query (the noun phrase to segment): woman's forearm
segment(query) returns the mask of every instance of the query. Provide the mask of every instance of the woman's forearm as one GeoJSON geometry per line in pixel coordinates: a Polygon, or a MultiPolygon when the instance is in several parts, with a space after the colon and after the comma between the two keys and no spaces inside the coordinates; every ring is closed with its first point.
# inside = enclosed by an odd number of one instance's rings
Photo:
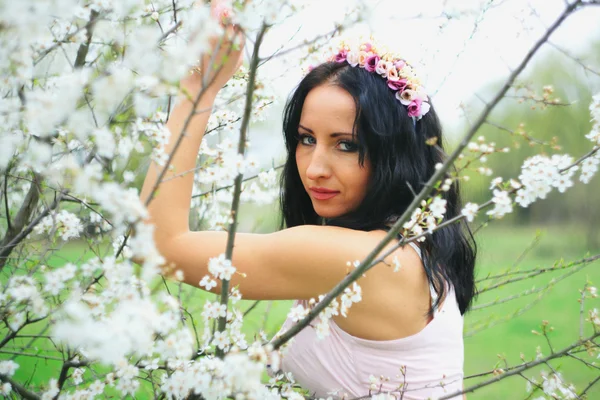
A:
{"type": "Polygon", "coordinates": [[[200,90],[194,86],[186,87],[192,95],[192,101],[182,97],[172,111],[166,126],[171,134],[165,149],[167,155],[173,154],[170,164],[159,185],[155,184],[165,166],[160,166],[151,160],[140,196],[141,200],[145,202],[154,191],[153,197],[148,206],[149,218],[147,222],[154,224],[155,228],[154,238],[158,246],[179,234],[189,230],[189,216],[195,166],[200,146],[213,105],[216,93],[211,90],[205,91],[195,109],[196,115],[189,117],[194,112],[193,101],[200,90]]]}

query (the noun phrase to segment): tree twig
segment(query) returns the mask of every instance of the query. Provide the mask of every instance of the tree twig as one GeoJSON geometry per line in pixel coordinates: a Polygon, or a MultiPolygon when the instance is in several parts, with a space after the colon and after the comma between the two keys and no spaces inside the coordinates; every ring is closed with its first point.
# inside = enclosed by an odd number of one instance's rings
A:
{"type": "MultiPolygon", "coordinates": [[[[0,243],[0,271],[2,270],[11,252],[21,240],[28,235],[36,224],[30,224],[26,229],[25,227],[38,204],[40,196],[40,185],[42,181],[41,175],[34,172],[33,175],[34,177],[32,182],[21,207],[13,221],[12,229],[7,230],[4,237],[0,243]]],[[[45,211],[49,212],[51,208],[47,208],[45,211]]],[[[41,220],[38,215],[36,220],[41,220]]],[[[54,208],[58,205],[57,203],[54,208]]]]}
{"type": "MultiPolygon", "coordinates": [[[[265,34],[269,26],[263,23],[256,40],[250,64],[248,83],[246,93],[246,103],[240,129],[240,135],[238,145],[238,153],[243,157],[246,146],[246,140],[250,119],[252,109],[253,95],[255,87],[256,76],[259,60],[259,50],[265,34]]],[[[231,222],[228,229],[227,241],[225,253],[225,258],[231,261],[234,247],[235,236],[237,228],[237,219],[240,200],[243,175],[239,172],[235,179],[235,184],[231,209],[231,222]]],[[[223,279],[221,285],[221,291],[220,304],[227,306],[229,295],[229,280],[223,279]]],[[[226,328],[227,317],[223,316],[218,318],[218,331],[223,332],[226,328]]],[[[217,348],[216,353],[218,357],[223,358],[224,354],[223,349],[217,348]]]]}
{"type": "Polygon", "coordinates": [[[40,397],[36,394],[28,390],[23,386],[18,383],[6,375],[0,374],[0,381],[6,382],[10,384],[13,390],[18,394],[24,399],[29,400],[40,400],[40,397]]]}
{"type": "Polygon", "coordinates": [[[599,336],[600,336],[600,332],[597,332],[587,338],[579,340],[557,352],[553,352],[549,356],[536,360],[522,364],[518,367],[480,383],[450,394],[440,397],[439,400],[444,400],[449,399],[469,393],[507,378],[511,376],[518,375],[525,371],[542,364],[546,364],[553,359],[560,358],[568,355],[569,352],[574,349],[587,343],[591,342],[599,336]]]}

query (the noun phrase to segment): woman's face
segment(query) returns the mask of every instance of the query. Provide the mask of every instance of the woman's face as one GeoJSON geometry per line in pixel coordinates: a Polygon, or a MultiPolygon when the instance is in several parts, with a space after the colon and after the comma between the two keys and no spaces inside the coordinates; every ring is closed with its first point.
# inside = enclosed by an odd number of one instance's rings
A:
{"type": "Polygon", "coordinates": [[[371,172],[371,165],[369,159],[365,157],[364,167],[360,167],[359,160],[358,144],[352,134],[356,111],[353,97],[340,87],[332,85],[321,85],[311,90],[305,100],[298,129],[298,143],[296,149],[296,160],[300,177],[304,187],[311,199],[315,211],[320,217],[331,218],[342,216],[356,209],[365,197],[371,172]]]}

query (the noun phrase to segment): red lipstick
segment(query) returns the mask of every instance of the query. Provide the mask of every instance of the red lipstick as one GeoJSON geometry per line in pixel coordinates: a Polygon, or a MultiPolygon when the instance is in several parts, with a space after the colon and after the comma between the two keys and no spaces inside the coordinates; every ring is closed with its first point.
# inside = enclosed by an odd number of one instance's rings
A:
{"type": "Polygon", "coordinates": [[[341,192],[337,191],[319,187],[310,187],[309,190],[312,197],[318,200],[327,200],[332,198],[341,192]]]}

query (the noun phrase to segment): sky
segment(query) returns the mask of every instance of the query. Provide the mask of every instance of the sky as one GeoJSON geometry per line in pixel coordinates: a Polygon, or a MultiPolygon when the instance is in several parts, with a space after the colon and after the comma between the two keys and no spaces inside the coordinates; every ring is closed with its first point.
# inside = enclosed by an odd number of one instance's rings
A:
{"type": "MultiPolygon", "coordinates": [[[[437,0],[409,1],[403,0],[372,0],[366,2],[368,11],[362,13],[367,22],[358,24],[344,33],[344,36],[368,35],[373,34],[379,43],[404,56],[409,62],[417,67],[445,128],[463,126],[465,121],[460,107],[462,102],[471,102],[476,95],[482,95],[482,88],[505,80],[533,45],[565,8],[565,0],[506,0],[502,1],[476,0],[447,1],[437,0]]],[[[266,55],[287,44],[292,46],[333,28],[333,23],[342,21],[345,9],[361,0],[304,0],[305,9],[275,28],[264,42],[263,49],[266,55]]],[[[571,15],[551,37],[551,42],[574,55],[584,55],[593,40],[600,40],[600,6],[590,6],[571,15]]],[[[270,134],[280,133],[282,103],[302,77],[302,69],[298,67],[297,58],[305,54],[304,49],[264,65],[263,76],[276,77],[274,90],[279,95],[280,103],[274,109],[270,117],[277,131],[270,134]]],[[[539,60],[545,53],[558,52],[546,44],[533,61],[539,60]]]]}

